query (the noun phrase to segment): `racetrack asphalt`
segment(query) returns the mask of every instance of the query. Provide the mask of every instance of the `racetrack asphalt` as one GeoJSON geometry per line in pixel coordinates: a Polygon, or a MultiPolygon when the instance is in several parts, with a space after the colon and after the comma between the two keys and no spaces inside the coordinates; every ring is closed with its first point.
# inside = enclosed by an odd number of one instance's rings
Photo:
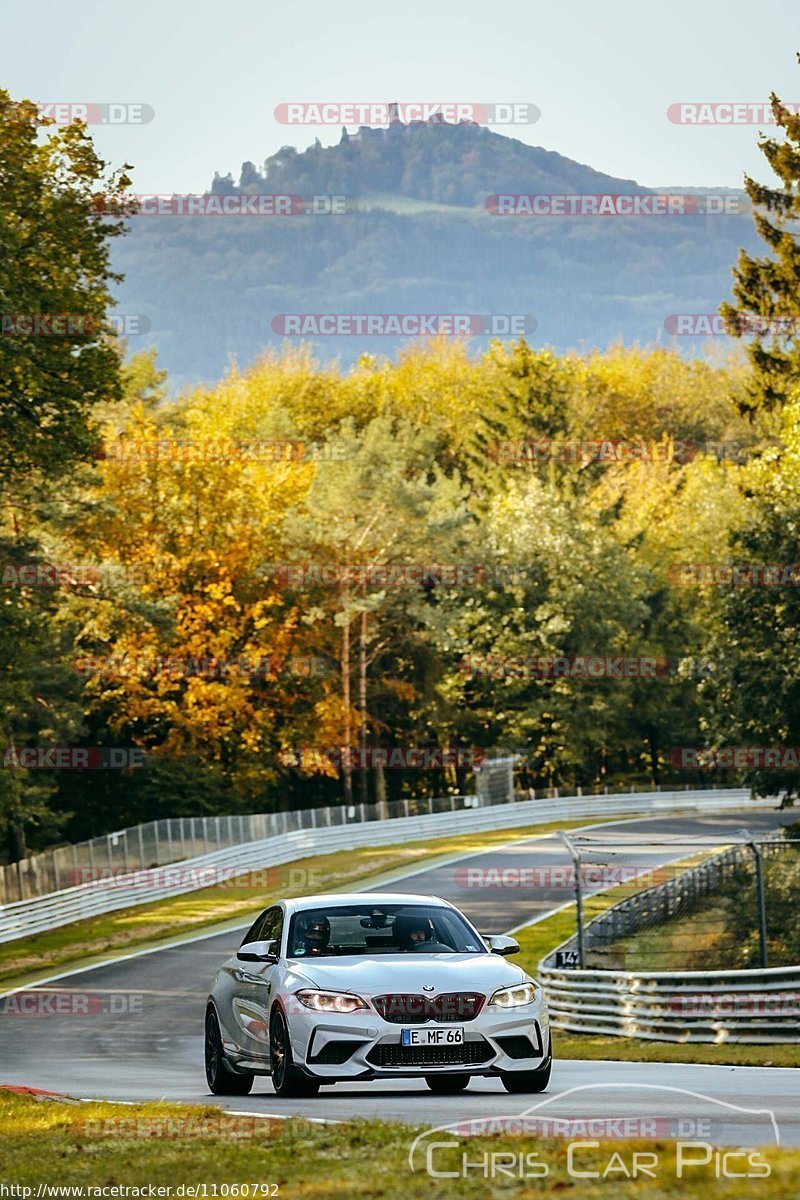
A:
{"type": "MultiPolygon", "coordinates": [[[[774,1113],[782,1145],[800,1145],[800,1075],[791,1069],[561,1060],[556,1056],[550,1087],[543,1096],[509,1096],[498,1079],[473,1079],[467,1091],[455,1096],[434,1096],[421,1079],[334,1084],[310,1100],[280,1100],[267,1078],[257,1078],[250,1097],[213,1097],[207,1092],[203,1070],[203,1018],[208,989],[217,969],[241,942],[241,931],[229,930],[63,975],[37,987],[46,992],[90,994],[90,1012],[27,1016],[6,1010],[0,1013],[0,1084],[46,1089],[91,1099],[161,1100],[218,1105],[242,1113],[285,1116],[295,1114],[332,1120],[367,1117],[438,1126],[451,1122],[513,1116],[535,1108],[540,1117],[587,1118],[598,1116],[660,1120],[659,1129],[712,1130],[705,1139],[723,1145],[775,1144],[774,1124],[761,1109],[774,1113]]],[[[573,898],[556,869],[570,865],[568,853],[556,836],[538,836],[406,874],[373,889],[443,896],[461,908],[484,932],[508,932],[573,898]],[[495,870],[507,886],[477,886],[492,879],[495,870]]],[[[714,845],[735,840],[743,825],[758,835],[796,819],[790,812],[763,811],[636,819],[571,831],[570,836],[591,847],[590,860],[629,870],[650,868],[694,853],[699,837],[714,845]]]]}

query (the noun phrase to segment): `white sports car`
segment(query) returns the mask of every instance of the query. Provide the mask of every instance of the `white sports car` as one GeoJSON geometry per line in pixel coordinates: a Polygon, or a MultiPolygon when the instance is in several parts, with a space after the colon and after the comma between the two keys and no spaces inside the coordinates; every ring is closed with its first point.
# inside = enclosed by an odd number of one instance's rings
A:
{"type": "Polygon", "coordinates": [[[324,1083],[421,1076],[434,1093],[463,1091],[472,1075],[498,1076],[509,1092],[541,1092],[550,1078],[552,1051],[546,1002],[539,984],[505,957],[520,950],[513,938],[482,934],[452,905],[443,899],[415,895],[373,893],[323,895],[283,901],[270,907],[252,924],[235,956],[226,961],[215,978],[207,1004],[205,1032],[206,1077],[213,1094],[247,1094],[256,1075],[270,1075],[278,1096],[313,1096],[324,1083]]]}

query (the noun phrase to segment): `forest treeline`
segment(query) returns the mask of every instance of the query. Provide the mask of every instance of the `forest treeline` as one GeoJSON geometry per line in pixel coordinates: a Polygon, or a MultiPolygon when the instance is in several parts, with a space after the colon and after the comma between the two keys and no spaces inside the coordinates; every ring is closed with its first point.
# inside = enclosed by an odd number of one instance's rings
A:
{"type": "MultiPolygon", "coordinates": [[[[738,359],[716,366],[683,360],[667,350],[616,349],[584,358],[498,343],[477,360],[461,345],[412,346],[393,363],[365,360],[348,372],[320,368],[302,351],[271,357],[213,387],[170,402],[153,355],[134,356],[123,370],[123,396],[104,407],[92,463],[75,468],[54,502],[21,493],[10,500],[2,559],[6,633],[16,635],[18,669],[4,746],[140,747],[147,766],[120,770],[9,769],[2,774],[21,778],[27,842],[79,836],[163,815],[254,810],[473,790],[469,752],[519,753],[519,786],[572,788],[739,779],[742,772],[689,769],[676,749],[752,741],[753,720],[768,718],[730,696],[770,686],[754,677],[741,592],[708,575],[709,564],[758,560],[752,540],[776,481],[763,464],[777,456],[788,475],[800,438],[770,417],[755,426],[738,413],[747,372],[738,359]],[[381,763],[373,752],[418,747],[464,752],[429,770],[381,763]],[[342,745],[369,752],[349,763],[335,755],[342,745]]],[[[775,549],[763,544],[760,561],[784,561],[775,549]]],[[[757,674],[775,679],[776,664],[763,660],[757,674]]]]}

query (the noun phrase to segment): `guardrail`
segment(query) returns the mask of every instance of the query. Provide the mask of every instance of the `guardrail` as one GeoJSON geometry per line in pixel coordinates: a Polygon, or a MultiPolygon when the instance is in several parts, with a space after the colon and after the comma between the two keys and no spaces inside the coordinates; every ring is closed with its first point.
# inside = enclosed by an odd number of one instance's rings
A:
{"type": "Polygon", "coordinates": [[[453,797],[445,800],[401,801],[386,805],[383,814],[375,806],[353,805],[333,809],[325,807],[267,813],[168,818],[132,826],[77,843],[56,847],[10,864],[0,865],[0,905],[32,898],[85,882],[100,872],[116,872],[161,866],[298,830],[343,823],[356,823],[381,817],[402,817],[423,812],[445,811],[479,802],[476,797],[453,797]]]}
{"type": "MultiPolygon", "coordinates": [[[[796,1041],[800,1035],[800,966],[759,969],[644,971],[556,968],[557,954],[577,948],[577,937],[569,938],[540,961],[538,976],[546,992],[553,1028],[567,1032],[677,1042],[773,1044],[796,1041]]],[[[751,856],[748,845],[732,847],[670,881],[642,891],[611,907],[584,927],[586,956],[612,942],[686,911],[695,900],[716,890],[728,874],[751,856]]],[[[761,852],[769,854],[787,846],[762,841],[761,852]]]]}
{"type": "MultiPolygon", "coordinates": [[[[110,832],[82,842],[55,847],[10,864],[0,864],[0,906],[24,900],[85,883],[100,872],[116,872],[157,867],[298,830],[438,813],[509,802],[513,796],[512,758],[491,761],[476,773],[477,795],[401,799],[378,805],[353,804],[266,813],[166,818],[110,832]]],[[[530,789],[523,799],[559,799],[558,787],[537,793],[530,789]]]]}
{"type": "Polygon", "coordinates": [[[359,846],[380,845],[432,839],[450,834],[528,826],[584,817],[601,819],[633,813],[662,814],[680,811],[723,811],[729,808],[775,809],[773,800],[752,800],[745,789],[722,789],[715,791],[688,791],[635,793],[613,796],[578,796],[547,800],[514,801],[496,805],[352,824],[296,830],[197,857],[170,866],[113,876],[0,907],[0,944],[94,916],[197,890],[213,883],[215,871],[239,872],[279,865],[306,857],[359,846]]]}
{"type": "Polygon", "coordinates": [[[800,1035],[800,966],[754,970],[657,972],[639,973],[628,972],[558,970],[540,963],[539,977],[547,995],[551,1021],[555,1030],[596,1035],[614,1035],[656,1041],[717,1043],[738,1042],[770,1044],[796,1041],[800,1035]]]}

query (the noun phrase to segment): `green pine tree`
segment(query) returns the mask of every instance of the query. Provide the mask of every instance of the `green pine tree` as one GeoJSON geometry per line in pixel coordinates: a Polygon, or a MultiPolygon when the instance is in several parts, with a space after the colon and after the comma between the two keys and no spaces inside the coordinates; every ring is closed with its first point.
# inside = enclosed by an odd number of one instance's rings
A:
{"type": "Polygon", "coordinates": [[[800,339],[797,335],[800,318],[800,255],[794,223],[800,218],[800,116],[792,114],[773,92],[771,100],[774,117],[782,136],[761,137],[759,147],[782,186],[778,187],[761,184],[745,174],[745,189],[753,205],[756,229],[769,248],[769,255],[755,258],[742,249],[733,273],[735,304],[723,303],[719,309],[730,333],[738,337],[754,335],[746,351],[754,369],[747,393],[740,403],[741,410],[751,415],[763,410],[782,408],[789,394],[800,380],[800,339]]]}

